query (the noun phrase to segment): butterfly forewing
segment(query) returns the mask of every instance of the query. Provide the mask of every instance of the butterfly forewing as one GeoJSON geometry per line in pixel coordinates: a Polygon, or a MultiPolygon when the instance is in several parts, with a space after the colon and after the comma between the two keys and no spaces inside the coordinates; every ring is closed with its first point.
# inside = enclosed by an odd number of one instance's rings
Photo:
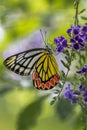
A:
{"type": "Polygon", "coordinates": [[[45,51],[48,52],[44,49],[40,48],[36,49],[34,49],[19,53],[15,55],[8,57],[4,62],[5,66],[9,69],[13,71],[18,74],[22,75],[26,75],[26,76],[30,74],[34,67],[37,61],[41,58],[45,51]]]}

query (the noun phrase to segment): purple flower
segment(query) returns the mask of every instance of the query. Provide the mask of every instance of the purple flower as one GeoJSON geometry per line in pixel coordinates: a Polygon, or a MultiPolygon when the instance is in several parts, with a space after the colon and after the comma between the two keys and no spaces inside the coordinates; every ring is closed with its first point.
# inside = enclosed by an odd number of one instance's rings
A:
{"type": "Polygon", "coordinates": [[[71,104],[73,104],[77,103],[78,97],[77,97],[73,95],[71,102],[71,104]]]}
{"type": "Polygon", "coordinates": [[[79,74],[87,74],[87,65],[84,65],[84,67],[76,72],[79,74]]]}
{"type": "Polygon", "coordinates": [[[72,90],[68,90],[64,93],[64,97],[70,100],[71,100],[71,104],[73,104],[77,103],[78,98],[78,94],[75,93],[74,94],[72,90]]]}
{"type": "Polygon", "coordinates": [[[80,30],[79,26],[73,26],[72,29],[74,35],[78,35],[79,33],[79,28],[80,30]]]}
{"type": "Polygon", "coordinates": [[[70,89],[70,85],[68,85],[68,86],[65,93],[64,92],[64,97],[70,100],[71,102],[71,104],[73,104],[77,103],[79,93],[78,95],[78,93],[73,91],[70,89]]]}
{"type": "Polygon", "coordinates": [[[72,33],[76,35],[80,32],[79,31],[80,26],[79,25],[77,26],[70,26],[72,27],[67,30],[68,35],[72,34],[72,33]]]}
{"type": "Polygon", "coordinates": [[[70,90],[70,86],[71,88],[70,83],[66,84],[65,85],[65,90],[70,90]]]}
{"type": "Polygon", "coordinates": [[[78,43],[74,43],[73,46],[73,47],[75,50],[79,50],[80,47],[79,47],[78,43]]]}
{"type": "Polygon", "coordinates": [[[83,95],[85,103],[86,101],[87,103],[87,90],[85,90],[83,95]]]}
{"type": "Polygon", "coordinates": [[[87,26],[85,26],[87,25],[83,26],[82,31],[86,33],[87,31],[87,26]]]}
{"type": "Polygon", "coordinates": [[[59,52],[64,52],[64,47],[65,49],[68,45],[67,46],[67,41],[63,36],[59,36],[61,37],[54,38],[54,42],[57,46],[56,50],[59,52]]]}
{"type": "Polygon", "coordinates": [[[83,85],[80,85],[79,88],[80,91],[85,91],[85,89],[83,85]]]}
{"type": "Polygon", "coordinates": [[[72,28],[70,28],[68,29],[67,30],[68,35],[71,35],[72,28]]]}
{"type": "Polygon", "coordinates": [[[84,26],[76,25],[78,26],[70,26],[72,27],[68,29],[67,32],[67,33],[70,37],[70,39],[71,47],[75,49],[76,50],[84,50],[85,48],[85,46],[87,42],[87,26],[86,25],[84,26]]]}
{"type": "Polygon", "coordinates": [[[87,102],[87,97],[84,97],[84,101],[87,102]]]}
{"type": "Polygon", "coordinates": [[[70,85],[69,88],[68,86],[64,94],[64,97],[70,100],[72,105],[73,104],[79,103],[79,100],[81,104],[82,102],[83,106],[80,107],[84,107],[85,106],[83,105],[87,105],[87,90],[84,89],[86,88],[82,85],[79,85],[78,89],[76,90],[70,89],[70,85]]]}
{"type": "Polygon", "coordinates": [[[83,95],[85,97],[87,97],[87,91],[86,89],[83,95]]]}
{"type": "Polygon", "coordinates": [[[71,90],[67,90],[64,94],[64,97],[70,99],[72,99],[73,95],[72,91],[71,90]]]}

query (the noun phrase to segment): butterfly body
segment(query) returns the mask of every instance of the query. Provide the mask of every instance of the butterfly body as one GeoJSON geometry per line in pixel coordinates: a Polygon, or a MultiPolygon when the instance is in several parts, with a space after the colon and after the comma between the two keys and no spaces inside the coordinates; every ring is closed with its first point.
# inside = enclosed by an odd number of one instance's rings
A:
{"type": "Polygon", "coordinates": [[[19,53],[15,55],[9,57],[4,61],[4,65],[9,69],[20,75],[27,76],[31,74],[32,74],[33,83],[35,87],[35,88],[44,90],[48,90],[52,88],[58,83],[59,79],[59,73],[58,66],[51,49],[47,46],[46,48],[41,48],[31,49],[24,52],[19,53]]]}

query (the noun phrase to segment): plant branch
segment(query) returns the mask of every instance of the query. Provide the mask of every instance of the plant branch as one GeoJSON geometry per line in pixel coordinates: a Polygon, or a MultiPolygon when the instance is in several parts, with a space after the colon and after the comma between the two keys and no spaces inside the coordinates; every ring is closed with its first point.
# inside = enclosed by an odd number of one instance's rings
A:
{"type": "Polygon", "coordinates": [[[64,83],[63,81],[62,87],[58,95],[58,99],[59,98],[62,91],[66,82],[66,80],[70,70],[71,64],[73,60],[73,49],[71,52],[70,62],[69,62],[67,71],[65,75],[65,78],[66,76],[64,83]]]}
{"type": "Polygon", "coordinates": [[[78,17],[78,9],[80,0],[74,0],[75,13],[74,19],[75,17],[74,24],[76,26],[77,26],[79,22],[78,17]]]}

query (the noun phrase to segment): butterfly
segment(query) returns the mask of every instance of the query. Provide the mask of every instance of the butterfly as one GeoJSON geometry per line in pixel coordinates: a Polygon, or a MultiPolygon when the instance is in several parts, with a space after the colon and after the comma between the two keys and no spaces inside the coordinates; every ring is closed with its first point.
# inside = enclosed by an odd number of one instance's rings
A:
{"type": "Polygon", "coordinates": [[[32,76],[33,84],[35,88],[44,90],[48,90],[54,87],[58,84],[60,76],[59,75],[59,71],[57,63],[52,51],[47,45],[45,48],[37,48],[28,50],[11,56],[6,59],[5,58],[4,64],[8,69],[18,74],[23,76],[27,76],[31,74],[32,76]]]}

